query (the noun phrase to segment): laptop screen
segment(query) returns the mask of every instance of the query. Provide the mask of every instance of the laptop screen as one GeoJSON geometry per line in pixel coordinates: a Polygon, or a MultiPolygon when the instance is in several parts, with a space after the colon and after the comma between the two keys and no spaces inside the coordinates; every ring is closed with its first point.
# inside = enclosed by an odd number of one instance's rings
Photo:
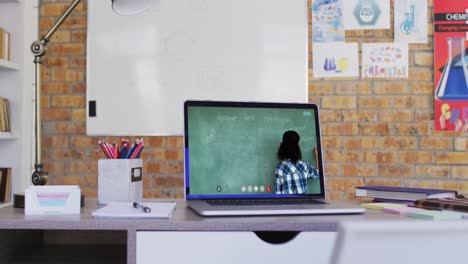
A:
{"type": "Polygon", "coordinates": [[[187,199],[222,198],[252,198],[305,197],[324,198],[324,192],[323,171],[320,138],[319,116],[317,106],[313,104],[279,103],[227,102],[203,101],[187,101],[184,106],[185,134],[185,190],[187,199]],[[278,157],[278,149],[286,131],[295,131],[300,137],[299,145],[302,156],[301,160],[318,169],[318,177],[310,178],[306,181],[306,191],[302,194],[280,194],[277,190],[277,182],[275,174],[275,170],[280,161],[278,157]]]}

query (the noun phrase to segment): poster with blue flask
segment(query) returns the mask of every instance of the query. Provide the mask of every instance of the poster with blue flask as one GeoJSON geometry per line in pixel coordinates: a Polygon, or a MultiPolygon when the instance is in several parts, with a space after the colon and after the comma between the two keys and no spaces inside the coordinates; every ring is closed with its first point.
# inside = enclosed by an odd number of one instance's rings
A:
{"type": "Polygon", "coordinates": [[[434,66],[435,126],[436,130],[468,132],[468,48],[468,12],[468,1],[464,0],[434,0],[434,66]]]}
{"type": "Polygon", "coordinates": [[[394,2],[394,34],[395,42],[400,43],[427,43],[428,39],[428,11],[428,5],[427,1],[417,0],[399,0],[394,2]]]}

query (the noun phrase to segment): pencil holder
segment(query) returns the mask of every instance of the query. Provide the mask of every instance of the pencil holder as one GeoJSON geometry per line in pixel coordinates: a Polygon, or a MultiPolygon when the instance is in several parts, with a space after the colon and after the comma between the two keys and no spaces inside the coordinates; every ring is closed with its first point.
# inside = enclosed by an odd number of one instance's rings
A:
{"type": "Polygon", "coordinates": [[[98,204],[107,204],[111,202],[128,202],[141,201],[143,196],[142,173],[143,163],[142,159],[100,159],[98,162],[98,204]]]}

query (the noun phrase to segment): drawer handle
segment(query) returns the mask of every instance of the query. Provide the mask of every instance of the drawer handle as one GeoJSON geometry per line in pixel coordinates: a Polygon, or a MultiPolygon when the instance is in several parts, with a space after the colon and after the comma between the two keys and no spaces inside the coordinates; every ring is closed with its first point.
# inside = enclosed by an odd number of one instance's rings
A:
{"type": "Polygon", "coordinates": [[[299,231],[255,231],[254,233],[263,241],[270,244],[281,244],[286,243],[290,241],[296,237],[299,233],[299,231]]]}

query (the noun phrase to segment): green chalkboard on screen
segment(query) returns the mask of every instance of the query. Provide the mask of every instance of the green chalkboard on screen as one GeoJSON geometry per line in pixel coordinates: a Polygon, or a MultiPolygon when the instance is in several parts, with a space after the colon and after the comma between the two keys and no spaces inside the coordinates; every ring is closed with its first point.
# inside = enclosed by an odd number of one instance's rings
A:
{"type": "MultiPolygon", "coordinates": [[[[295,130],[301,135],[300,143],[303,159],[313,165],[317,163],[314,153],[317,143],[315,120],[313,110],[307,109],[282,109],[278,112],[268,108],[241,108],[192,107],[188,109],[189,151],[190,194],[240,194],[244,193],[259,194],[274,193],[274,171],[278,162],[276,154],[284,132],[288,130],[295,130]]],[[[309,193],[320,194],[320,184],[318,180],[310,180],[309,185],[309,193]]]]}

